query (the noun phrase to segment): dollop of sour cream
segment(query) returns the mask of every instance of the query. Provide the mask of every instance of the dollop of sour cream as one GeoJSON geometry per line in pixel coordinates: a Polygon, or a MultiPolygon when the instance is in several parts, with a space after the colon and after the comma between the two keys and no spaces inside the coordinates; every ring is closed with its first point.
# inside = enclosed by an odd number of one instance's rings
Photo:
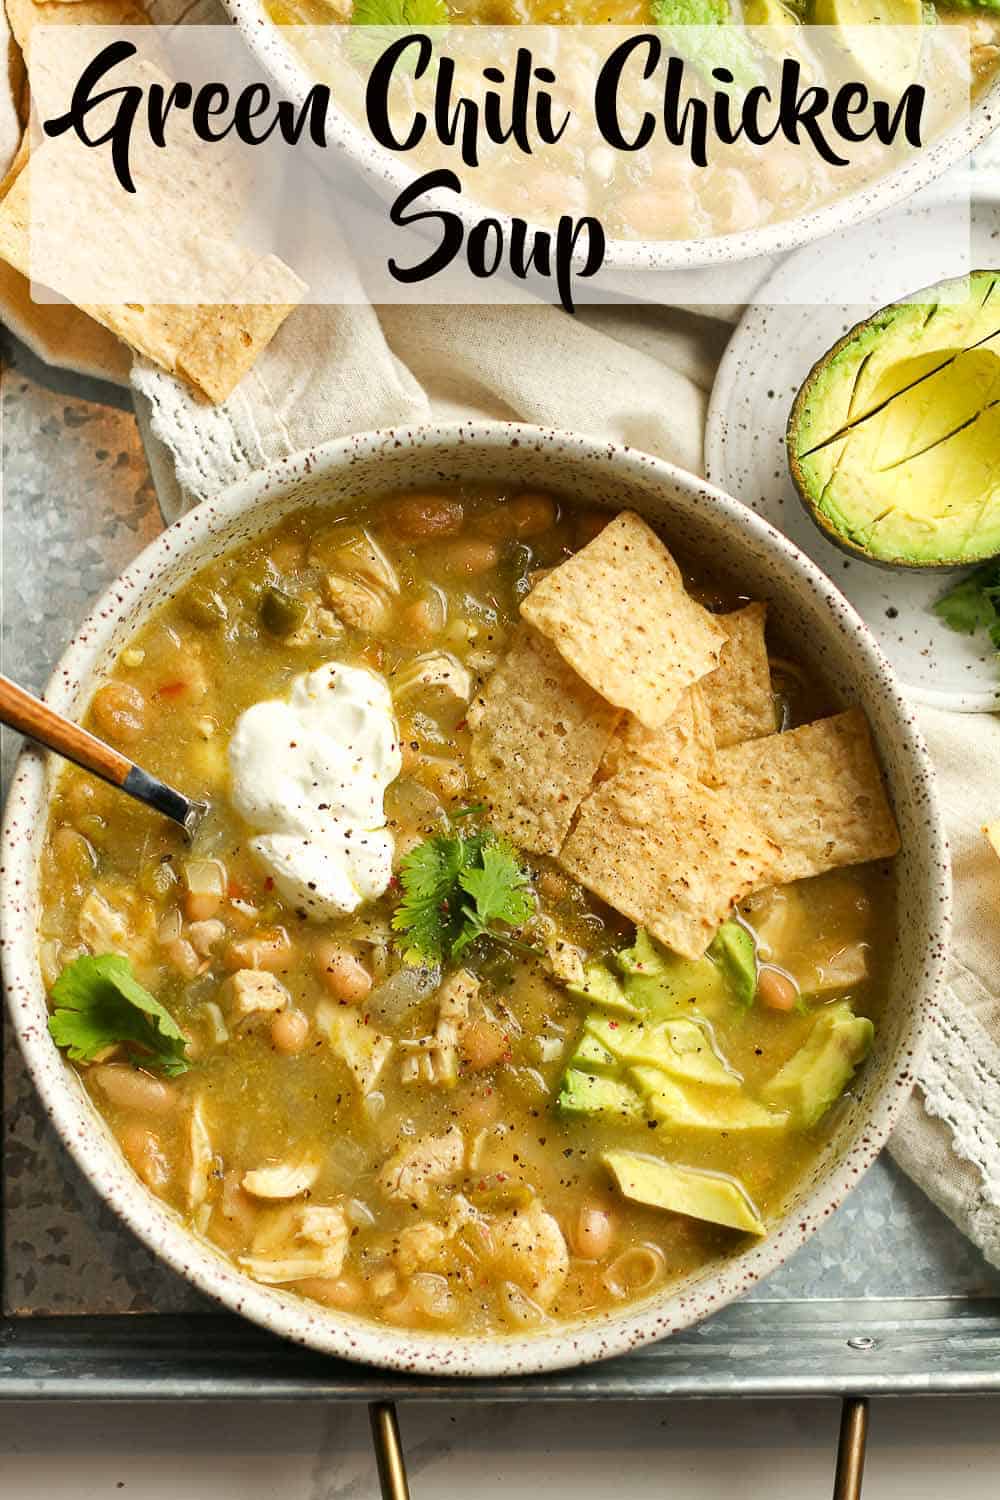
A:
{"type": "Polygon", "coordinates": [[[391,696],[384,678],[368,670],[330,662],[294,679],[287,698],[261,701],[244,712],[237,721],[229,746],[232,803],[247,823],[261,832],[251,840],[250,848],[272,877],[284,900],[315,921],[350,912],[383,894],[391,879],[395,839],[385,825],[384,793],[401,771],[401,752],[391,696]]]}

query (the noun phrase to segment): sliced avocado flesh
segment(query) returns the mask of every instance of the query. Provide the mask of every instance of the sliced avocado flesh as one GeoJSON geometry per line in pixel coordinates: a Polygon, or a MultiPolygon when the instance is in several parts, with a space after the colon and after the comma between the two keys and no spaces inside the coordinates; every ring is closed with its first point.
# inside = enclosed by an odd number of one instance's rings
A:
{"type": "Polygon", "coordinates": [[[764,1101],[774,1108],[788,1111],[796,1127],[807,1128],[815,1124],[843,1092],[856,1069],[869,1053],[874,1035],[874,1026],[868,1018],[855,1016],[848,1002],[838,1002],[819,1012],[806,1042],[767,1084],[763,1092],[764,1101]]]}
{"type": "Polygon", "coordinates": [[[698,1014],[710,1016],[725,1008],[728,1002],[725,976],[710,958],[695,960],[684,959],[660,949],[644,929],[639,929],[633,946],[615,955],[615,961],[622,973],[625,993],[640,1013],[653,1019],[661,1019],[698,1014]]]}
{"type": "Polygon", "coordinates": [[[739,1003],[749,1007],[753,1002],[757,985],[757,969],[756,946],[752,933],[738,921],[730,919],[721,926],[708,950],[710,956],[723,970],[739,1003]]]}
{"type": "Polygon", "coordinates": [[[566,1115],[614,1115],[625,1121],[643,1118],[644,1110],[639,1095],[625,1083],[615,1079],[596,1076],[572,1068],[565,1074],[557,1103],[560,1112],[566,1115]]]}
{"type": "Polygon", "coordinates": [[[1000,272],[981,271],[962,281],[946,283],[887,309],[851,331],[811,373],[796,402],[789,427],[789,455],[796,486],[817,522],[837,539],[874,560],[914,566],[958,566],[1000,554],[1000,272]]]}
{"type": "Polygon", "coordinates": [[[584,1035],[623,1064],[643,1064],[658,1068],[672,1075],[695,1082],[737,1090],[742,1084],[741,1076],[721,1058],[706,1027],[688,1019],[680,1019],[657,1023],[630,1023],[594,1016],[586,1019],[584,1035]]]}
{"type": "Polygon", "coordinates": [[[839,40],[853,61],[869,79],[878,82],[884,92],[899,93],[918,75],[922,43],[919,30],[908,32],[902,28],[920,28],[924,19],[924,0],[860,0],[813,0],[812,17],[813,25],[841,28],[839,40]]]}
{"type": "Polygon", "coordinates": [[[638,1203],[663,1209],[727,1227],[760,1235],[766,1231],[749,1196],[738,1182],[722,1175],[675,1165],[659,1159],[628,1151],[610,1151],[602,1154],[602,1161],[607,1166],[623,1196],[638,1203]]]}
{"type": "Polygon", "coordinates": [[[641,1013],[640,1007],[629,998],[620,982],[605,964],[594,962],[585,967],[583,985],[567,985],[569,993],[576,998],[593,1003],[612,1013],[635,1017],[641,1013]]]}
{"type": "Polygon", "coordinates": [[[619,1059],[600,1042],[592,1033],[588,1023],[581,1034],[575,1050],[569,1061],[569,1068],[599,1074],[614,1074],[620,1070],[619,1059]]]}
{"type": "Polygon", "coordinates": [[[647,1113],[678,1131],[709,1132],[716,1134],[725,1132],[778,1131],[785,1129],[789,1120],[788,1113],[769,1110],[743,1094],[713,1091],[710,1098],[707,1091],[691,1091],[656,1068],[637,1066],[629,1069],[627,1076],[643,1096],[647,1113]]]}

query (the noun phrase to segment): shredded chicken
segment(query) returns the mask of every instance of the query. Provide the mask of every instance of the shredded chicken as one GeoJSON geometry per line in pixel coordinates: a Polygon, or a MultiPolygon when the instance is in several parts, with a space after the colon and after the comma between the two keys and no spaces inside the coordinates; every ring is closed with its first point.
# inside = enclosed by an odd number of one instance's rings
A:
{"type": "Polygon", "coordinates": [[[373,1090],[393,1048],[393,1039],[380,1033],[366,1021],[365,1013],[355,1008],[324,1001],[316,1009],[316,1024],[333,1049],[346,1064],[361,1095],[366,1096],[373,1090]]]}
{"type": "Polygon", "coordinates": [[[444,1225],[426,1219],[400,1230],[394,1249],[395,1262],[402,1275],[408,1276],[421,1269],[446,1271],[454,1240],[470,1222],[485,1223],[482,1218],[462,1194],[455,1194],[447,1221],[444,1225]]]}
{"type": "Polygon", "coordinates": [[[396,699],[419,697],[425,705],[443,707],[464,707],[472,697],[474,686],[473,675],[455,655],[445,651],[433,651],[417,657],[395,675],[392,682],[393,694],[396,699]]]}
{"type": "Polygon", "coordinates": [[[339,639],[344,633],[344,624],[332,610],[320,605],[310,602],[301,625],[284,640],[285,645],[296,647],[312,645],[319,641],[339,639]]]}
{"type": "Polygon", "coordinates": [[[203,1206],[207,1198],[214,1161],[214,1152],[205,1120],[202,1100],[199,1096],[193,1103],[189,1123],[189,1150],[190,1156],[187,1183],[188,1209],[193,1213],[203,1206]]]}
{"type": "Polygon", "coordinates": [[[237,1023],[256,1013],[272,1013],[286,1008],[290,1003],[290,995],[284,985],[271,972],[255,969],[243,969],[236,972],[230,980],[229,1010],[231,1019],[237,1023]]]}
{"type": "Polygon", "coordinates": [[[431,1036],[401,1041],[400,1045],[407,1053],[402,1062],[401,1076],[403,1083],[422,1082],[437,1085],[451,1086],[456,1082],[458,1073],[457,1048],[462,1023],[469,1019],[470,1006],[479,994],[480,981],[466,969],[457,970],[442,984],[438,992],[439,1010],[435,1031],[431,1036]]]}
{"type": "Polygon", "coordinates": [[[323,581],[324,594],[328,603],[344,623],[352,628],[377,635],[386,628],[392,613],[392,603],[388,594],[382,589],[359,578],[336,572],[325,574],[323,581]]]}
{"type": "Polygon", "coordinates": [[[315,1157],[306,1156],[295,1162],[287,1162],[248,1171],[242,1176],[242,1187],[257,1198],[284,1200],[296,1197],[313,1186],[319,1175],[321,1164],[315,1157]]]}
{"type": "Polygon", "coordinates": [[[465,1147],[462,1131],[455,1124],[440,1136],[424,1136],[402,1146],[385,1165],[379,1175],[380,1186],[389,1198],[411,1202],[423,1207],[429,1203],[436,1185],[451,1180],[460,1174],[464,1167],[465,1147]]]}
{"type": "Polygon", "coordinates": [[[223,922],[215,918],[191,922],[187,927],[187,938],[194,950],[203,957],[207,957],[226,935],[226,928],[223,922]]]}
{"type": "Polygon", "coordinates": [[[579,949],[557,933],[554,933],[546,939],[546,955],[549,969],[555,979],[567,984],[582,985],[585,981],[583,957],[579,949]]]}
{"type": "Polygon", "coordinates": [[[350,1228],[342,1206],[299,1206],[283,1212],[267,1221],[255,1237],[251,1255],[240,1258],[240,1265],[256,1279],[267,1284],[275,1285],[317,1277],[335,1278],[341,1273],[349,1242],[350,1228]]]}
{"type": "Polygon", "coordinates": [[[78,934],[93,954],[114,953],[128,953],[129,923],[125,914],[110,904],[98,890],[91,889],[81,906],[78,919],[78,934]]]}
{"type": "Polygon", "coordinates": [[[501,1216],[492,1221],[493,1267],[500,1276],[508,1278],[522,1288],[542,1308],[548,1307],[559,1291],[568,1272],[569,1256],[565,1240],[557,1222],[535,1199],[528,1208],[501,1216]]]}

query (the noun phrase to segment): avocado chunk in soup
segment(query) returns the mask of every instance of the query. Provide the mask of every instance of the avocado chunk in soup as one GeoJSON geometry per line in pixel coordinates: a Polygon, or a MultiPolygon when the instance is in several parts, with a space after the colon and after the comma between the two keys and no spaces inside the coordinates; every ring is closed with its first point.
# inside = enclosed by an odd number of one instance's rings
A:
{"type": "Polygon", "coordinates": [[[773,1221],[828,1139],[879,1023],[893,947],[895,830],[862,714],[829,701],[816,674],[772,637],[763,602],[681,561],[639,517],[577,507],[553,495],[479,486],[297,511],[256,542],[212,561],[138,630],[92,698],[87,725],[211,806],[193,849],[166,823],[74,768],[57,783],[43,860],[39,958],[52,1001],[52,1029],[142,1181],[249,1276],[339,1309],[407,1328],[481,1335],[604,1315],[749,1244],[773,1221]]]}

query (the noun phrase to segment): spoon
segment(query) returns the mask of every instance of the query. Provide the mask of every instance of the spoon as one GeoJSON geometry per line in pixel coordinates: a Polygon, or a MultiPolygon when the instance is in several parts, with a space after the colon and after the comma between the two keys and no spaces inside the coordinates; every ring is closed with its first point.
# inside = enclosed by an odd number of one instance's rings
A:
{"type": "Polygon", "coordinates": [[[191,799],[148,773],[112,747],[60,714],[4,676],[0,675],[0,722],[89,771],[178,824],[191,841],[208,808],[206,803],[191,799]]]}

